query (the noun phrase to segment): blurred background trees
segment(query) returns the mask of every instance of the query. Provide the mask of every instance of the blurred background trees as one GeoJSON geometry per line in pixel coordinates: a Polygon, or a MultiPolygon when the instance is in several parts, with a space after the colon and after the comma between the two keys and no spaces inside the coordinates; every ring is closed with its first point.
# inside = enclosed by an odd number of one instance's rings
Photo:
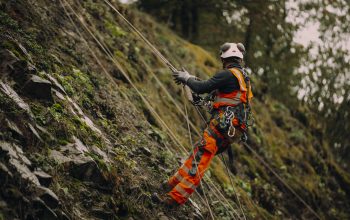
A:
{"type": "Polygon", "coordinates": [[[332,147],[339,160],[343,161],[343,167],[350,163],[350,142],[348,136],[350,129],[350,76],[349,65],[350,57],[349,53],[350,43],[350,10],[349,3],[345,0],[280,1],[234,0],[209,1],[191,0],[138,0],[135,4],[141,9],[152,15],[158,20],[165,23],[173,30],[186,39],[207,49],[217,55],[219,46],[225,42],[243,42],[247,51],[245,62],[252,72],[255,80],[258,98],[264,99],[267,94],[284,103],[305,125],[310,127],[319,138],[332,147]]]}

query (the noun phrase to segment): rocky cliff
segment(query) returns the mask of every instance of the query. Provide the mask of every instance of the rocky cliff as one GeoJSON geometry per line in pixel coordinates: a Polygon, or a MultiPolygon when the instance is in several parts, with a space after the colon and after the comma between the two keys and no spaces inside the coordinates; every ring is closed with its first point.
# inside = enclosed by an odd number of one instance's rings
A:
{"type": "MultiPolygon", "coordinates": [[[[233,145],[235,159],[231,169],[232,185],[221,160],[217,156],[205,178],[205,182],[187,204],[177,209],[168,209],[152,201],[151,194],[159,190],[159,184],[171,175],[191,149],[184,112],[185,103],[189,109],[190,125],[194,139],[198,139],[204,125],[195,111],[184,99],[182,89],[173,83],[169,69],[151,51],[128,27],[122,19],[104,2],[64,0],[60,1],[36,0],[8,1],[0,0],[0,7],[0,219],[211,219],[204,197],[207,196],[211,208],[216,219],[312,219],[316,218],[254,155],[251,151],[237,144],[233,145]]],[[[250,132],[250,143],[253,148],[322,219],[349,219],[350,178],[348,173],[341,169],[333,159],[327,144],[320,142],[306,111],[290,112],[289,108],[269,97],[262,99],[258,80],[253,77],[253,85],[256,95],[253,105],[255,123],[250,132]]],[[[162,53],[178,67],[184,66],[192,73],[204,78],[212,74],[220,68],[219,61],[206,51],[181,39],[165,27],[156,23],[147,15],[112,1],[115,6],[153,42],[162,53]]]]}

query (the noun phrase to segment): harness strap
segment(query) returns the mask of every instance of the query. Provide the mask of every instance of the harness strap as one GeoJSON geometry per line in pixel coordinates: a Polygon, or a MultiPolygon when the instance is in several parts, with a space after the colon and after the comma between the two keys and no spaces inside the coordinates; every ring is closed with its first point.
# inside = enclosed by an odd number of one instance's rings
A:
{"type": "Polygon", "coordinates": [[[208,128],[206,130],[210,136],[211,136],[216,140],[217,140],[222,137],[218,137],[220,136],[217,134],[216,133],[209,125],[208,128]]]}
{"type": "Polygon", "coordinates": [[[221,97],[216,97],[215,102],[215,103],[217,102],[221,102],[229,104],[236,105],[240,104],[241,102],[240,98],[242,94],[241,92],[238,92],[236,97],[233,99],[221,97]]]}
{"type": "Polygon", "coordinates": [[[234,76],[235,74],[235,76],[237,79],[239,83],[240,89],[242,91],[247,91],[247,86],[245,80],[243,76],[244,76],[243,74],[243,70],[239,70],[236,68],[233,68],[229,69],[234,76]]]}

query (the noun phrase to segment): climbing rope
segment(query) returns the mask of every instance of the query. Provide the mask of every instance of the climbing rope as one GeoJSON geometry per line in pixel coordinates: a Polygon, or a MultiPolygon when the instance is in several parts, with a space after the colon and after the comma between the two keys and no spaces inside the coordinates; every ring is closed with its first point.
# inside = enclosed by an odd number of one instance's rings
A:
{"type": "MultiPolygon", "coordinates": [[[[306,201],[296,192],[293,189],[289,184],[282,179],[278,173],[274,171],[264,159],[251,147],[245,142],[243,142],[243,145],[247,147],[256,157],[263,165],[269,169],[271,173],[273,173],[276,177],[298,200],[303,203],[306,208],[314,215],[319,219],[321,219],[319,215],[312,209],[310,205],[308,205],[306,201]]],[[[198,113],[201,117],[204,123],[207,123],[204,117],[196,105],[196,109],[198,113]]],[[[232,183],[231,176],[229,176],[231,183],[232,187],[234,187],[232,183]]],[[[226,162],[224,161],[226,168],[227,168],[226,162]]],[[[242,213],[244,213],[242,209],[241,209],[242,213]]],[[[239,206],[242,208],[241,205],[239,206]]],[[[225,159],[223,158],[222,158],[223,160],[225,159]]]]}
{"type": "MultiPolygon", "coordinates": [[[[173,72],[177,70],[176,69],[159,51],[151,42],[149,42],[145,36],[130,22],[107,0],[105,0],[105,2],[128,24],[132,31],[142,39],[149,47],[153,53],[163,61],[173,72]]],[[[188,124],[189,121],[188,116],[183,113],[181,109],[177,106],[175,101],[169,94],[168,96],[172,99],[175,104],[175,105],[180,111],[180,113],[184,115],[188,124]]],[[[162,89],[166,90],[166,94],[168,94],[167,90],[165,89],[164,88],[160,82],[162,89]]],[[[199,132],[195,127],[194,129],[198,135],[199,133],[199,132]]],[[[200,115],[204,121],[205,120],[202,114],[200,114],[200,115]]],[[[160,83],[159,79],[155,77],[157,82],[158,80],[160,83]]],[[[199,111],[197,105],[196,107],[197,111],[199,111]]],[[[235,212],[236,211],[232,208],[233,211],[235,212]]],[[[192,141],[191,139],[191,144],[193,144],[192,141]]],[[[186,110],[187,112],[187,108],[185,106],[186,110]]],[[[211,211],[209,206],[208,206],[210,211],[211,211]]],[[[221,193],[222,197],[225,197],[222,195],[221,193]]],[[[154,76],[156,75],[154,74],[153,74],[154,76]]]]}
{"type": "MultiPolygon", "coordinates": [[[[149,46],[156,56],[160,58],[172,71],[176,71],[176,68],[166,59],[152,43],[148,41],[146,37],[132,24],[108,1],[106,0],[105,1],[131,28],[133,32],[137,35],[143,40],[144,40],[147,45],[149,46]]],[[[205,199],[212,218],[213,218],[213,215],[211,209],[207,200],[206,194],[204,192],[205,199]]],[[[185,104],[185,117],[189,128],[189,121],[187,113],[187,108],[185,104]]],[[[193,145],[192,140],[191,133],[189,129],[190,137],[192,146],[193,145]]]]}
{"type": "Polygon", "coordinates": [[[134,33],[136,33],[151,49],[155,54],[157,56],[170,68],[173,72],[178,70],[162,55],[162,54],[152,43],[148,41],[148,40],[136,27],[123,16],[108,0],[104,0],[106,4],[108,4],[123,20],[127,23],[134,33]]]}
{"type": "Polygon", "coordinates": [[[221,156],[222,160],[224,163],[224,165],[226,169],[228,177],[229,177],[230,183],[232,187],[234,194],[239,204],[240,209],[243,216],[245,220],[246,220],[246,217],[244,213],[243,208],[237,193],[235,189],[233,181],[231,177],[231,173],[228,168],[228,166],[224,157],[222,153],[221,156]]]}
{"type": "MultiPolygon", "coordinates": [[[[163,91],[167,96],[173,103],[178,110],[180,114],[182,114],[185,118],[185,114],[181,108],[170,93],[168,91],[158,78],[149,67],[142,57],[140,57],[140,59],[142,63],[146,68],[146,71],[150,73],[151,73],[152,77],[154,77],[157,83],[163,91]]],[[[191,128],[195,131],[198,136],[202,135],[201,134],[195,125],[190,121],[191,128]]],[[[113,56],[113,53],[109,50],[108,46],[101,42],[101,45],[103,45],[110,55],[111,56],[113,56]]],[[[103,38],[99,33],[98,31],[93,32],[101,39],[103,38]]],[[[83,7],[80,2],[81,1],[74,1],[81,7],[79,8],[83,8],[83,7]]],[[[90,22],[90,25],[94,27],[95,30],[97,30],[95,26],[94,26],[92,22],[90,22]]],[[[135,32],[134,33],[138,36],[140,35],[135,32]]],[[[171,63],[168,61],[161,61],[171,63]]],[[[156,57],[159,58],[157,55],[158,54],[157,52],[156,57]]],[[[153,48],[155,48],[154,45],[153,48]]],[[[154,52],[153,49],[152,52],[154,52]]]]}
{"type": "MultiPolygon", "coordinates": [[[[159,85],[162,90],[172,102],[175,106],[180,114],[184,117],[186,117],[186,115],[174,98],[165,87],[158,77],[153,72],[148,66],[145,61],[141,58],[140,58],[142,63],[145,65],[146,69],[147,72],[151,73],[152,77],[156,80],[157,84],[159,85]]],[[[198,136],[202,135],[201,134],[195,125],[190,121],[189,122],[191,127],[193,131],[195,131],[198,136]]]]}
{"type": "Polygon", "coordinates": [[[150,111],[153,116],[157,119],[158,119],[162,126],[164,126],[166,130],[170,133],[170,135],[176,144],[177,144],[185,150],[187,149],[181,144],[181,143],[176,136],[172,131],[164,122],[156,112],[149,102],[142,94],[139,90],[131,80],[130,78],[118,62],[109,54],[107,50],[91,31],[85,24],[81,19],[82,19],[74,10],[69,4],[66,0],[62,0],[66,3],[73,13],[88,32],[102,49],[112,61],[118,68],[130,84],[135,90],[142,100],[146,105],[146,106],[150,111]]]}
{"type": "MultiPolygon", "coordinates": [[[[228,169],[228,167],[224,158],[223,155],[221,155],[222,159],[223,162],[225,167],[226,167],[227,172],[231,185],[232,188],[234,192],[234,194],[236,198],[239,205],[240,210],[244,218],[244,220],[246,220],[246,217],[244,213],[242,205],[238,196],[236,192],[235,187],[233,183],[233,181],[231,177],[230,173],[228,169]]],[[[198,107],[199,106],[195,106],[197,112],[200,116],[204,123],[206,123],[208,129],[208,124],[205,119],[203,115],[200,111],[198,107]]]]}
{"type": "MultiPolygon", "coordinates": [[[[106,3],[123,18],[124,21],[128,23],[130,27],[134,30],[134,32],[142,38],[151,49],[154,53],[157,56],[173,71],[177,70],[176,69],[141,33],[113,6],[109,1],[105,0],[106,3]]],[[[277,178],[280,181],[310,210],[318,219],[321,219],[317,213],[293,190],[266,162],[247,144],[245,143],[243,144],[258,158],[260,162],[270,170],[277,178]]],[[[131,81],[125,72],[126,71],[121,71],[124,76],[129,82],[133,87],[149,109],[155,116],[166,128],[171,135],[173,140],[179,144],[183,149],[184,151],[188,151],[182,145],[160,117],[154,110],[147,100],[142,95],[137,88],[131,81]]],[[[93,35],[83,23],[77,14],[78,19],[85,27],[102,49],[108,56],[116,65],[120,70],[123,70],[120,64],[110,55],[110,51],[106,50],[106,47],[100,43],[98,39],[93,35]]],[[[201,114],[198,108],[196,107],[197,112],[199,112],[201,116],[203,121],[206,122],[204,118],[201,114]]],[[[62,0],[64,1],[69,5],[66,0],[62,0]]],[[[60,1],[63,7],[64,7],[61,0],[60,1]]],[[[72,12],[74,10],[71,8],[72,12]]],[[[222,198],[226,199],[225,197],[222,198]]]]}
{"type": "Polygon", "coordinates": [[[280,175],[276,172],[274,170],[253,148],[245,142],[243,142],[243,145],[250,150],[259,161],[282,183],[290,192],[292,192],[297,199],[304,204],[304,205],[313,215],[319,219],[321,219],[321,218],[307,203],[304,199],[300,196],[299,195],[288,183],[284,181],[280,175]]]}
{"type": "MultiPolygon", "coordinates": [[[[192,141],[192,136],[190,128],[188,114],[186,100],[187,102],[186,97],[184,93],[184,88],[182,88],[182,93],[184,94],[183,96],[185,100],[184,101],[185,116],[186,118],[188,133],[189,137],[191,146],[194,146],[193,139],[192,141]]],[[[202,182],[203,181],[200,181],[200,185],[203,191],[204,196],[206,204],[207,204],[208,209],[210,213],[210,215],[213,220],[215,219],[212,211],[209,204],[208,199],[204,190],[204,188],[202,182]]],[[[205,175],[199,172],[198,163],[197,159],[196,158],[195,151],[193,150],[192,156],[196,166],[198,177],[200,178],[201,175],[205,175]]],[[[203,173],[206,171],[204,170],[203,170],[203,173]]]]}
{"type": "MultiPolygon", "coordinates": [[[[65,13],[69,19],[76,31],[80,37],[80,38],[85,44],[89,51],[92,55],[98,64],[102,69],[105,74],[115,86],[118,87],[118,85],[115,81],[115,80],[108,72],[100,60],[96,55],[95,53],[89,45],[89,44],[85,39],[81,32],[79,30],[72,18],[62,3],[63,2],[60,2],[63,8],[65,13]]],[[[177,139],[172,135],[171,135],[168,133],[169,136],[172,141],[177,144],[179,143],[177,139]]],[[[125,97],[129,102],[130,104],[134,106],[133,102],[126,96],[125,97]]],[[[165,146],[166,148],[169,152],[176,153],[171,151],[173,150],[166,145],[165,146]]],[[[160,121],[160,123],[158,119],[158,121],[165,130],[167,129],[163,127],[164,122],[162,121],[160,121]]],[[[151,114],[153,114],[153,112],[151,109],[151,114]]],[[[160,116],[157,117],[155,116],[157,120],[159,117],[160,116]]],[[[181,146],[181,145],[182,144],[178,145],[181,146]]]]}
{"type": "MultiPolygon", "coordinates": [[[[165,123],[160,117],[154,110],[153,108],[145,98],[139,91],[122,68],[118,62],[109,54],[107,50],[103,45],[94,35],[89,28],[85,25],[81,19],[81,18],[74,10],[66,0],[63,0],[68,6],[78,19],[84,27],[94,39],[97,43],[118,68],[119,68],[124,76],[137,92],[138,94],[151,112],[161,123],[166,129],[175,143],[179,144],[183,149],[181,149],[185,152],[187,152],[186,148],[184,147],[165,123]]],[[[68,12],[65,10],[65,11],[68,17],[71,18],[68,12]]],[[[63,7],[65,9],[65,5],[63,4],[61,0],[60,0],[61,4],[63,7]]],[[[87,43],[85,39],[83,40],[87,43]]],[[[198,196],[201,198],[200,194],[198,196]]],[[[76,30],[80,32],[78,29],[76,30]]],[[[105,72],[109,74],[107,71],[105,72]]],[[[82,34],[79,35],[82,36],[82,34]]]]}

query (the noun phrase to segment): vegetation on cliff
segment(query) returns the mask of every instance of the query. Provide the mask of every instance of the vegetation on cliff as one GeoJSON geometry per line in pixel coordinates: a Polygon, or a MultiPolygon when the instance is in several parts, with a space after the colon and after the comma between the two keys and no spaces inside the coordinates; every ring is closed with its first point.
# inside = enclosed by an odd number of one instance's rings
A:
{"type": "MultiPolygon", "coordinates": [[[[205,183],[193,200],[180,208],[171,210],[152,202],[151,193],[159,191],[159,184],[170,176],[191,149],[186,121],[183,116],[185,102],[181,88],[175,85],[167,68],[105,3],[91,0],[81,2],[72,0],[52,1],[43,0],[7,1],[0,0],[0,78],[0,219],[155,219],[159,218],[184,219],[209,218],[208,208],[202,198],[205,192],[216,219],[242,218],[243,214],[238,206],[241,201],[246,219],[313,219],[313,214],[259,162],[250,151],[237,144],[233,146],[235,158],[234,165],[236,172],[233,176],[234,185],[232,186],[221,160],[216,158],[205,178],[205,183]],[[103,50],[82,24],[87,26],[107,50],[103,50]]],[[[252,76],[256,95],[253,106],[256,122],[250,133],[250,144],[323,219],[349,219],[350,175],[343,170],[334,159],[327,143],[322,143],[309,128],[313,122],[308,120],[308,111],[291,112],[287,107],[270,96],[261,97],[264,91],[260,82],[252,76]]],[[[145,14],[112,1],[114,5],[154,43],[166,57],[179,67],[184,65],[192,73],[205,79],[221,67],[219,61],[205,50],[184,40],[145,14]]],[[[205,127],[193,108],[189,106],[190,122],[199,130],[205,127]]],[[[199,134],[192,128],[194,138],[199,139],[199,134]]]]}

